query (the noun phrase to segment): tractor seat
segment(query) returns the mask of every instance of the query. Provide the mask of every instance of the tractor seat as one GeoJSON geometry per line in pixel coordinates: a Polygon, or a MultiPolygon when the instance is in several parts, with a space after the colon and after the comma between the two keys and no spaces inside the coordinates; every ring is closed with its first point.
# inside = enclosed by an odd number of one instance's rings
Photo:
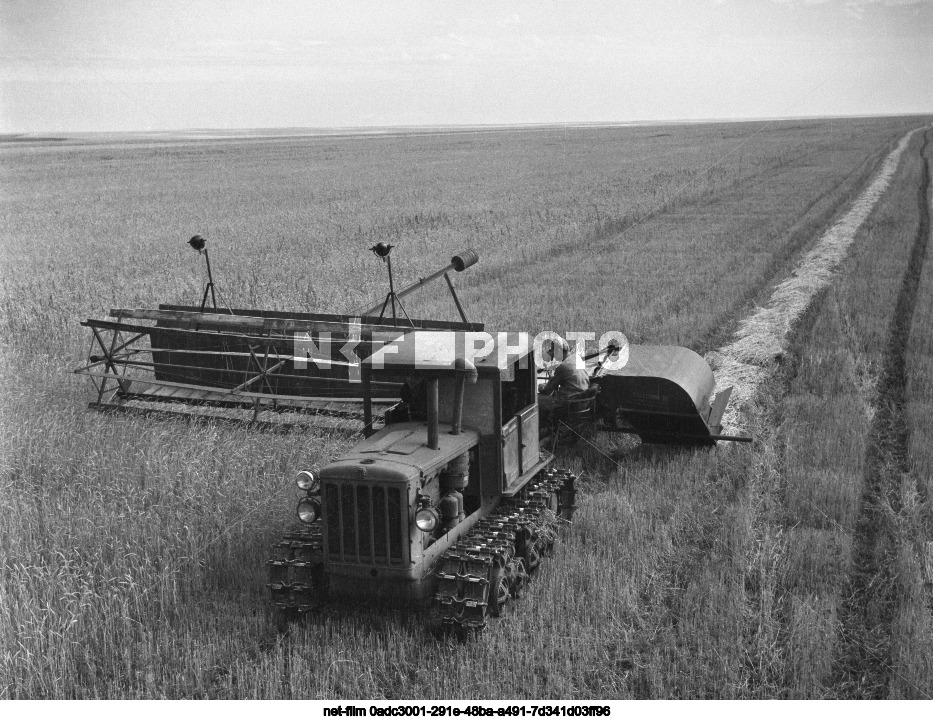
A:
{"type": "Polygon", "coordinates": [[[550,421],[554,431],[556,442],[561,445],[572,443],[589,434],[587,426],[594,421],[596,413],[596,404],[595,400],[599,390],[599,386],[594,386],[587,390],[564,399],[560,405],[556,407],[551,415],[550,421]]]}

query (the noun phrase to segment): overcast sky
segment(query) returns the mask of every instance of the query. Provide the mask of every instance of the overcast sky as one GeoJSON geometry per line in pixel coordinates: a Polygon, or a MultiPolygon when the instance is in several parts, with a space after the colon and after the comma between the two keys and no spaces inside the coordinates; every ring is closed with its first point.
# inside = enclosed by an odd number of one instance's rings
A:
{"type": "Polygon", "coordinates": [[[254,0],[0,0],[0,132],[277,127],[320,127],[777,117],[803,115],[895,114],[933,111],[933,0],[654,0],[497,2],[428,0],[407,2],[289,0],[265,2],[254,0]]]}

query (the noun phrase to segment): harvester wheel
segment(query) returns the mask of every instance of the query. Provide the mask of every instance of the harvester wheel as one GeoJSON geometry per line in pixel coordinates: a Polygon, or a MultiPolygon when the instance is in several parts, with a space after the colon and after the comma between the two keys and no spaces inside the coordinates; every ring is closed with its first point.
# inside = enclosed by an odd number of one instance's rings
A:
{"type": "Polygon", "coordinates": [[[518,599],[521,592],[528,580],[528,574],[524,558],[516,556],[508,563],[508,579],[512,598],[518,599]]]}
{"type": "Polygon", "coordinates": [[[488,596],[487,607],[490,615],[496,617],[500,616],[511,597],[511,592],[509,579],[503,566],[495,566],[492,572],[488,590],[488,596]]]}
{"type": "Polygon", "coordinates": [[[275,609],[274,612],[277,632],[281,635],[287,633],[292,625],[298,622],[301,617],[300,612],[293,608],[284,608],[282,609],[275,609]]]}
{"type": "Polygon", "coordinates": [[[539,567],[541,560],[541,552],[535,539],[531,539],[526,543],[524,557],[525,565],[529,574],[533,573],[539,567]]]}

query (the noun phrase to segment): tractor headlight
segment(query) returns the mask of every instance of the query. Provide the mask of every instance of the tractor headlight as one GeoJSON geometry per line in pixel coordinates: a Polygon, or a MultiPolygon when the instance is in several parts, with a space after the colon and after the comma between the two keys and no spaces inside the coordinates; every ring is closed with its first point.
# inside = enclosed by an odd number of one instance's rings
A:
{"type": "Polygon", "coordinates": [[[321,506],[320,501],[316,498],[304,498],[298,503],[297,510],[298,518],[305,524],[312,524],[321,517],[321,506]]]}
{"type": "Polygon", "coordinates": [[[320,487],[320,481],[317,475],[314,471],[306,470],[302,470],[297,474],[296,483],[300,490],[310,493],[316,493],[320,487]]]}
{"type": "Polygon", "coordinates": [[[418,529],[424,532],[431,532],[436,529],[440,522],[440,516],[437,510],[433,507],[418,509],[415,518],[415,523],[418,529]]]}

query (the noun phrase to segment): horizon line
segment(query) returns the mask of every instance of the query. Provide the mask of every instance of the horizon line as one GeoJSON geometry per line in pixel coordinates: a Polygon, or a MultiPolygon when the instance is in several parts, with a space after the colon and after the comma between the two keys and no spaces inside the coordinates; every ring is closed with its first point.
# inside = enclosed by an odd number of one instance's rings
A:
{"type": "Polygon", "coordinates": [[[264,132],[282,135],[289,133],[312,134],[348,134],[375,133],[381,131],[426,131],[430,132],[523,129],[543,129],[567,127],[614,127],[689,124],[763,122],[802,120],[822,120],[924,116],[933,114],[931,110],[900,113],[856,113],[809,115],[725,117],[581,121],[557,121],[466,123],[387,124],[332,126],[315,125],[301,126],[195,127],[176,128],[109,130],[77,130],[61,129],[9,131],[0,131],[0,139],[17,137],[40,136],[54,134],[76,136],[101,135],[168,135],[190,133],[217,133],[221,134],[244,133],[251,134],[264,132]]]}

